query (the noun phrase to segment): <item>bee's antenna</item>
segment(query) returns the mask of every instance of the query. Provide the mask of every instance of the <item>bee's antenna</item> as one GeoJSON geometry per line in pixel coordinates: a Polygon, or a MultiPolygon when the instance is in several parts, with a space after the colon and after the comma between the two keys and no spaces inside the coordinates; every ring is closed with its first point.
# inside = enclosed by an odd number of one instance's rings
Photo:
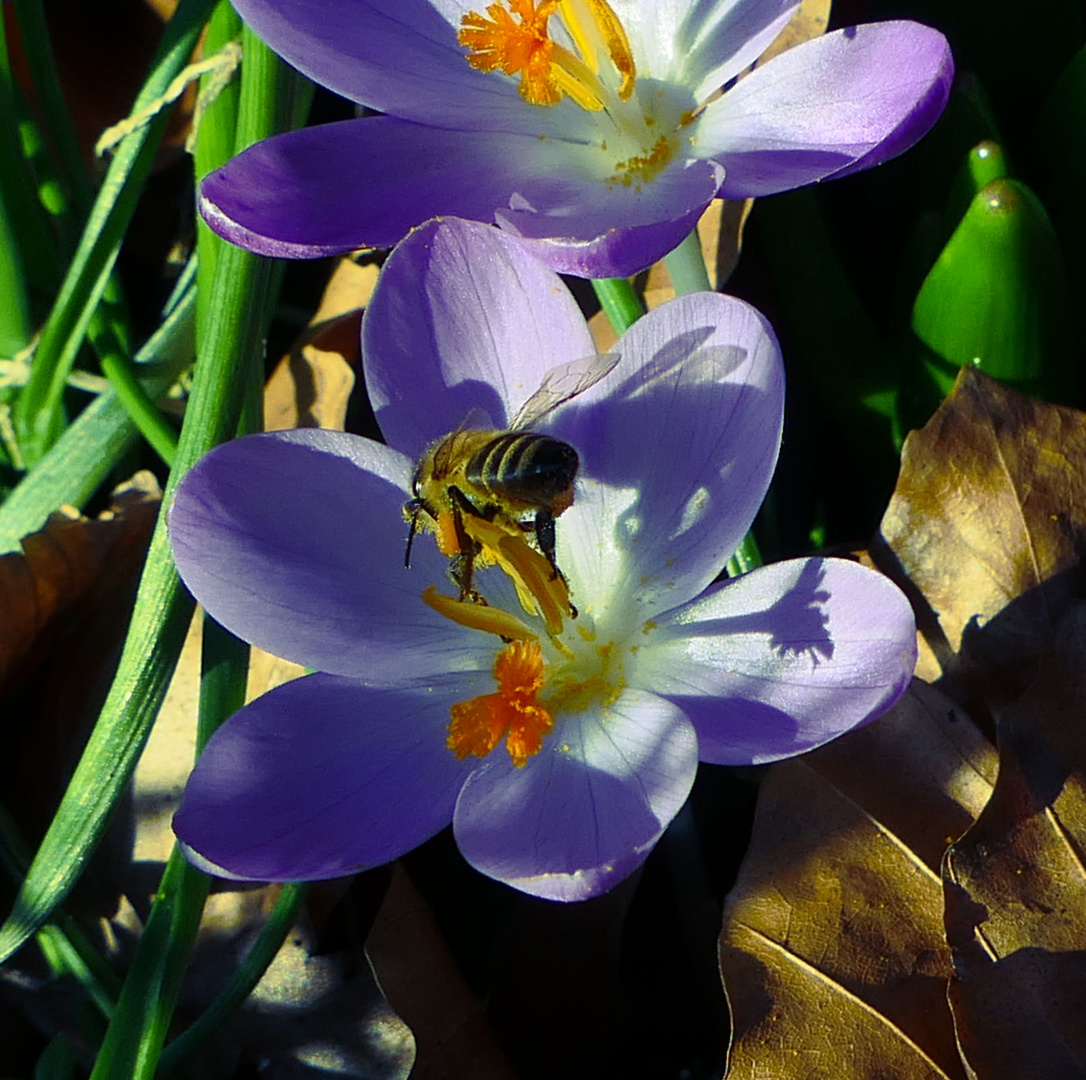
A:
{"type": "Polygon", "coordinates": [[[418,513],[420,508],[416,508],[410,519],[410,525],[405,554],[405,568],[410,569],[410,560],[413,543],[416,534],[417,528],[418,513]]]}

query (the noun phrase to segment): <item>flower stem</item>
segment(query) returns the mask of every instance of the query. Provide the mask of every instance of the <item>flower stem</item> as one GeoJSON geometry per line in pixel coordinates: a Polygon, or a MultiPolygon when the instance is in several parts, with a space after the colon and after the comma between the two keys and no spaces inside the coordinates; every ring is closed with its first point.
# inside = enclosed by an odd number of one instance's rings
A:
{"type": "Polygon", "coordinates": [[[696,292],[713,291],[705,264],[696,227],[684,240],[664,258],[676,295],[685,295],[696,292]]]}
{"type": "Polygon", "coordinates": [[[748,532],[733,555],[727,562],[726,567],[729,577],[735,577],[757,567],[762,565],[762,559],[758,545],[752,532],[748,532]]]}
{"type": "Polygon", "coordinates": [[[592,284],[600,304],[616,335],[620,336],[645,312],[640,298],[628,279],[624,278],[605,278],[592,280],[592,284]]]}

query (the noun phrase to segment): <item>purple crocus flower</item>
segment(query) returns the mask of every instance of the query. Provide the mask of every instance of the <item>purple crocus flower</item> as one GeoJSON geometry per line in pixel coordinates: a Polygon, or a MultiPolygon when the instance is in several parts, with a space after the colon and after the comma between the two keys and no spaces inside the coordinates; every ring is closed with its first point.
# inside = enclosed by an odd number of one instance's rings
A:
{"type": "Polygon", "coordinates": [[[687,234],[712,199],[762,196],[868,168],[900,154],[927,132],[945,106],[954,69],[949,48],[940,32],[907,20],[845,28],[785,51],[734,85],[727,85],[765,51],[796,9],[794,0],[517,0],[388,0],[232,0],[243,17],[273,49],[320,84],[384,114],[292,132],[258,143],[204,179],[200,207],[211,227],[235,244],[276,257],[314,257],[367,246],[390,247],[425,219],[446,214],[501,225],[556,271],[592,277],[629,275],[661,258],[687,234]]]}
{"type": "MultiPolygon", "coordinates": [[[[501,565],[477,568],[474,585],[488,605],[458,601],[446,559],[428,534],[416,536],[409,570],[404,567],[407,503],[416,459],[475,409],[503,428],[551,368],[594,352],[585,321],[561,280],[501,232],[473,222],[431,222],[411,234],[389,258],[363,322],[366,383],[388,445],[343,433],[302,430],[246,437],[213,449],[182,481],[169,514],[177,568],[212,616],[246,640],[317,671],[254,700],[219,729],[198,762],[175,820],[176,832],[198,864],[229,876],[267,880],[314,879],[348,874],[397,858],[451,823],[463,856],[481,872],[531,894],[569,902],[602,893],[639,866],[687,797],[699,761],[749,765],[799,754],[869,720],[900,697],[915,663],[915,627],[909,604],[888,579],[849,561],[808,557],[769,565],[722,584],[715,579],[753,521],[774,469],[782,428],[783,368],[773,330],[758,312],[737,299],[707,292],[678,298],[647,314],[619,340],[619,364],[602,381],[549,414],[539,429],[574,446],[582,462],[573,505],[557,519],[557,560],[579,613],[545,621],[528,608],[562,593],[561,579],[545,574],[526,605],[501,565]]],[[[521,538],[519,555],[544,558],[521,538]]]]}

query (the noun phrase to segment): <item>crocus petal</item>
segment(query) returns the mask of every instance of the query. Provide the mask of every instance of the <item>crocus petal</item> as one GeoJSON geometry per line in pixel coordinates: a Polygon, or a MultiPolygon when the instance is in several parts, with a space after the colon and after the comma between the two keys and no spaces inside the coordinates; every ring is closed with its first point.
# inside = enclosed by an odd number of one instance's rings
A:
{"type": "Polygon", "coordinates": [[[338,432],[299,430],[243,438],[220,446],[204,457],[179,485],[170,514],[170,536],[178,569],[188,588],[214,617],[238,636],[279,656],[325,672],[389,686],[437,672],[490,667],[494,653],[486,636],[459,628],[421,602],[424,588],[446,581],[447,562],[432,543],[415,544],[410,572],[403,567],[407,528],[402,513],[412,462],[383,445],[338,432]]]}
{"type": "Polygon", "coordinates": [[[312,880],[346,875],[388,862],[433,836],[451,821],[457,793],[471,769],[446,749],[444,732],[451,703],[474,688],[472,680],[445,680],[435,686],[374,690],[350,680],[314,674],[286,684],[257,699],[234,716],[211,738],[189,780],[173,826],[181,842],[225,876],[264,881],[312,880]]]}
{"type": "Polygon", "coordinates": [[[497,222],[514,235],[522,236],[537,258],[557,270],[614,277],[641,269],[674,247],[715,195],[724,173],[714,161],[679,161],[652,182],[639,186],[604,182],[599,149],[562,139],[488,131],[455,131],[383,117],[370,117],[288,132],[255,144],[204,179],[200,191],[200,212],[217,234],[246,249],[275,257],[308,258],[340,253],[367,246],[390,247],[430,217],[452,215],[487,223],[497,222]]]}
{"type": "Polygon", "coordinates": [[[718,588],[668,616],[646,634],[627,672],[631,684],[646,687],[679,704],[696,726],[701,760],[733,765],[769,762],[810,750],[882,713],[903,693],[916,662],[915,623],[904,595],[886,577],[845,560],[813,558],[792,560],[762,567],[718,588]]]}
{"type": "MultiPolygon", "coordinates": [[[[638,273],[668,253],[690,232],[719,189],[725,173],[712,161],[678,160],[648,183],[627,185],[600,178],[583,182],[576,190],[576,202],[535,199],[533,187],[527,186],[526,209],[497,209],[494,216],[502,228],[521,238],[536,256],[557,272],[589,277],[626,276],[638,273]]],[[[598,170],[598,150],[585,148],[585,165],[598,170]]]]}
{"type": "Polygon", "coordinates": [[[692,728],[676,707],[650,694],[628,691],[606,709],[562,717],[538,754],[519,770],[496,752],[468,779],[456,804],[453,830],[461,852],[479,871],[530,894],[560,901],[582,900],[608,890],[639,866],[687,797],[696,771],[697,747],[692,728]]]}
{"type": "MultiPolygon", "coordinates": [[[[454,215],[492,223],[496,208],[509,205],[514,196],[532,183],[533,167],[542,150],[539,137],[492,132],[453,131],[386,117],[370,117],[292,131],[257,143],[205,178],[200,189],[200,211],[213,229],[229,241],[250,250],[275,257],[310,258],[345,252],[364,246],[392,247],[412,228],[437,215],[454,215]]],[[[575,204],[582,182],[571,177],[547,182],[558,205],[575,204]]]]}
{"type": "Polygon", "coordinates": [[[474,6],[481,10],[486,4],[433,3],[428,0],[355,0],[333,3],[322,0],[239,0],[235,6],[244,19],[269,46],[313,80],[353,100],[390,115],[444,127],[530,132],[539,130],[540,121],[518,96],[516,80],[492,77],[471,68],[456,38],[462,13],[474,6]]]}
{"type": "Polygon", "coordinates": [[[579,450],[585,482],[582,513],[567,512],[560,521],[560,540],[577,597],[606,597],[614,622],[641,622],[696,596],[716,577],[747,531],[767,491],[779,448],[783,417],[784,372],[778,345],[769,323],[755,309],[734,297],[704,293],[680,297],[642,317],[617,343],[621,362],[609,378],[565,407],[555,420],[555,432],[579,450]],[[641,605],[637,614],[621,606],[622,599],[641,605]]]}
{"type": "Polygon", "coordinates": [[[366,384],[375,413],[388,442],[416,458],[430,442],[456,429],[473,409],[481,410],[495,427],[505,427],[551,368],[595,353],[595,347],[580,310],[560,278],[499,230],[473,222],[450,219],[424,224],[401,243],[386,262],[362,324],[366,384]]]}
{"type": "Polygon", "coordinates": [[[782,31],[798,7],[796,0],[740,0],[742,2],[695,5],[675,35],[673,48],[679,61],[676,80],[692,88],[694,100],[701,102],[757,60],[782,31]]]}
{"type": "Polygon", "coordinates": [[[939,32],[917,23],[901,21],[869,24],[840,30],[790,49],[755,71],[705,109],[696,126],[695,153],[721,161],[727,173],[720,194],[729,199],[766,195],[885,161],[911,146],[931,128],[946,103],[954,73],[948,42],[939,32]]]}

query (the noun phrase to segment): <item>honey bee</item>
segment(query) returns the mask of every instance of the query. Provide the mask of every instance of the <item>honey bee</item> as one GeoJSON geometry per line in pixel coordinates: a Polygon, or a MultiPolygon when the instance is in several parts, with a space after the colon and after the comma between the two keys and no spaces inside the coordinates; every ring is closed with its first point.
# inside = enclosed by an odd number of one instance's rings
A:
{"type": "Polygon", "coordinates": [[[507,430],[472,428],[470,419],[452,432],[431,444],[418,462],[412,480],[413,497],[404,505],[404,515],[410,526],[404,565],[409,566],[413,540],[419,529],[433,532],[440,551],[450,558],[450,575],[459,588],[461,600],[481,601],[473,586],[474,569],[481,556],[485,558],[484,545],[469,535],[470,518],[483,519],[509,535],[530,536],[551,567],[554,578],[562,578],[555,556],[555,520],[572,504],[579,459],[576,450],[564,441],[526,430],[563,403],[579,395],[604,378],[619,361],[618,353],[596,355],[555,367],[546,373],[540,386],[518,411],[507,430]]]}

